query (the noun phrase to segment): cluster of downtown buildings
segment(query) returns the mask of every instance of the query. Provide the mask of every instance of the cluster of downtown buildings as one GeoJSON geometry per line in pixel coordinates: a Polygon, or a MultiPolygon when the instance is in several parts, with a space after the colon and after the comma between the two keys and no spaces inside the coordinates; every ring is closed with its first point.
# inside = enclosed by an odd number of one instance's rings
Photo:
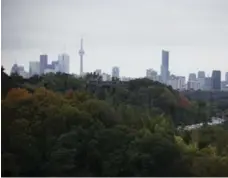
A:
{"type": "Polygon", "coordinates": [[[160,75],[158,75],[158,73],[152,69],[147,69],[146,73],[146,77],[152,80],[161,82],[162,83],[172,86],[173,89],[180,90],[195,90],[214,91],[218,91],[222,90],[224,91],[228,91],[228,72],[226,72],[225,77],[225,81],[221,81],[221,71],[219,70],[213,70],[212,73],[211,77],[207,76],[206,76],[204,71],[198,71],[198,75],[195,74],[197,73],[190,73],[188,78],[186,81],[186,77],[182,76],[177,76],[169,73],[169,52],[167,51],[162,50],[162,62],[161,66],[160,75]]]}
{"type": "Polygon", "coordinates": [[[29,64],[29,72],[25,71],[23,66],[20,66],[16,64],[14,64],[11,70],[11,73],[17,73],[23,77],[26,78],[28,78],[35,75],[40,75],[50,73],[54,73],[58,72],[65,73],[69,73],[69,55],[65,53],[64,54],[60,54],[58,57],[58,60],[54,61],[53,60],[51,64],[48,64],[48,55],[44,54],[40,55],[40,60],[38,61],[30,61],[29,64]]]}
{"type": "MultiPolygon", "coordinates": [[[[228,72],[226,72],[225,77],[225,81],[221,81],[221,71],[217,70],[213,70],[211,77],[205,75],[205,71],[198,71],[198,76],[194,73],[189,74],[188,80],[183,76],[177,76],[169,73],[169,52],[162,49],[162,62],[160,72],[160,76],[156,71],[152,69],[146,69],[146,78],[163,83],[164,84],[172,86],[173,89],[178,90],[203,90],[208,91],[215,90],[217,91],[224,90],[228,91],[228,72]]],[[[70,58],[68,54],[65,53],[58,55],[58,59],[50,64],[48,64],[48,55],[44,54],[40,56],[40,61],[33,61],[29,62],[29,72],[25,71],[23,66],[19,66],[16,64],[14,64],[11,70],[11,73],[17,73],[23,77],[28,78],[35,75],[40,75],[50,73],[57,73],[57,72],[70,74],[69,73],[70,58]]],[[[110,81],[114,78],[118,78],[122,81],[128,81],[134,79],[129,77],[120,77],[120,68],[116,66],[112,68],[111,75],[107,73],[102,73],[101,69],[94,70],[94,73],[101,76],[103,81],[110,81]]],[[[79,77],[83,76],[86,74],[83,70],[83,58],[84,54],[83,45],[83,40],[81,40],[81,47],[79,51],[80,61],[80,74],[74,76],[79,77]]]]}

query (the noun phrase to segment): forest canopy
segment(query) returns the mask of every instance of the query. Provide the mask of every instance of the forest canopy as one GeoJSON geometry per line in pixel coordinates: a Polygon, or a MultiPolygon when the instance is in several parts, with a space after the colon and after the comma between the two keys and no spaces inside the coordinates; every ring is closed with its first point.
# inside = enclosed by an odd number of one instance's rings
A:
{"type": "Polygon", "coordinates": [[[24,79],[17,75],[8,76],[2,68],[2,156],[2,176],[129,176],[228,176],[228,136],[227,123],[217,126],[209,126],[205,123],[211,119],[211,103],[204,101],[189,99],[184,95],[160,83],[145,79],[137,79],[127,82],[115,80],[111,82],[102,82],[96,74],[89,74],[84,78],[76,78],[72,75],[62,74],[49,74],[41,76],[34,76],[28,79],[24,79]],[[189,131],[177,130],[177,127],[201,122],[206,124],[201,128],[189,131]]]}

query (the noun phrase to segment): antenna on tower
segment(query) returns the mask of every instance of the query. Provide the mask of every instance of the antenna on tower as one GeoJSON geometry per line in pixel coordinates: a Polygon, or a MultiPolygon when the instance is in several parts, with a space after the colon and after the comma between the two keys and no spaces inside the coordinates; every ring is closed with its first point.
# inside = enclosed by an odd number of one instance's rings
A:
{"type": "Polygon", "coordinates": [[[81,38],[81,49],[83,49],[83,38],[81,38]]]}

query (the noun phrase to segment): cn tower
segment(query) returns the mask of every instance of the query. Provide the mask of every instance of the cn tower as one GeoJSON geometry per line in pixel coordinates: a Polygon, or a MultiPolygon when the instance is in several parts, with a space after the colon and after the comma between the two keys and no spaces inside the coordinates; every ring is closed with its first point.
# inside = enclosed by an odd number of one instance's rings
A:
{"type": "Polygon", "coordinates": [[[80,74],[82,77],[83,73],[83,56],[85,52],[84,53],[83,46],[83,39],[81,39],[81,47],[79,51],[80,61],[80,74]]]}

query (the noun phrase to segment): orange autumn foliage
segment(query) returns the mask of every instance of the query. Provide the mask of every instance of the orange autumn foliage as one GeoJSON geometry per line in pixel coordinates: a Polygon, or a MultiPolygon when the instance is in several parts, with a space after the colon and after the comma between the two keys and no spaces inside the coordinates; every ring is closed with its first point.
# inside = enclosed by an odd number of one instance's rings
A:
{"type": "Polygon", "coordinates": [[[29,93],[26,89],[18,88],[12,88],[12,90],[11,88],[7,94],[6,98],[4,99],[7,101],[15,102],[17,101],[29,99],[29,98],[33,95],[29,93]]]}

